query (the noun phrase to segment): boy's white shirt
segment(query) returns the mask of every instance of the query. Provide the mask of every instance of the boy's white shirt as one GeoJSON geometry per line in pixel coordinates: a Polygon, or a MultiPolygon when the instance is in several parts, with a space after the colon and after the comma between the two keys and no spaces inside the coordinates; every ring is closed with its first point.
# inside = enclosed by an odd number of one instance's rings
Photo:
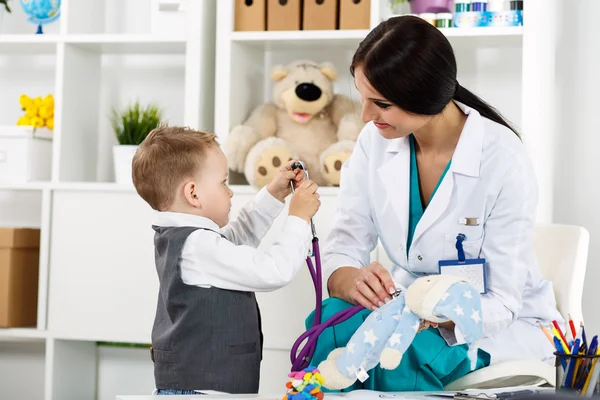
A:
{"type": "Polygon", "coordinates": [[[206,229],[199,229],[190,234],[183,247],[180,261],[181,279],[185,284],[203,287],[217,287],[222,289],[259,292],[276,290],[292,282],[298,272],[305,264],[312,238],[310,226],[307,222],[297,216],[287,216],[282,230],[272,245],[263,250],[256,249],[285,205],[274,197],[263,187],[254,199],[246,204],[241,210],[237,218],[221,229],[210,219],[190,214],[170,212],[158,212],[154,222],[155,226],[170,227],[192,226],[206,229]],[[223,239],[217,232],[222,234],[228,239],[223,239]]]}

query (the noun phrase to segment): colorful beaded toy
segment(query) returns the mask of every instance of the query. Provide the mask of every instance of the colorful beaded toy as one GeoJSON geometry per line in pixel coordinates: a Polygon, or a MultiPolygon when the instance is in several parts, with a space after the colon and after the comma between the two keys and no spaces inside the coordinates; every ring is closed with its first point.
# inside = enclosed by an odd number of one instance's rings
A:
{"type": "Polygon", "coordinates": [[[319,370],[315,367],[310,366],[299,372],[293,372],[287,375],[292,379],[286,383],[286,387],[288,390],[282,400],[323,400],[324,394],[321,390],[324,381],[320,374],[319,370]]]}

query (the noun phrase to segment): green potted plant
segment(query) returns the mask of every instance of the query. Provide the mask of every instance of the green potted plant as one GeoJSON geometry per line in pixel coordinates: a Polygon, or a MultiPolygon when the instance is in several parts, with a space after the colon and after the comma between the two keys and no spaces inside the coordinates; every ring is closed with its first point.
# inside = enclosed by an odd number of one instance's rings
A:
{"type": "Polygon", "coordinates": [[[0,5],[3,5],[5,10],[7,13],[11,13],[11,10],[9,6],[8,5],[8,0],[0,0],[0,5]]]}
{"type": "Polygon", "coordinates": [[[157,127],[162,122],[162,110],[157,106],[153,104],[149,104],[144,107],[137,101],[121,110],[113,108],[111,114],[111,124],[118,143],[113,146],[113,158],[115,173],[115,179],[117,184],[132,184],[131,171],[131,164],[133,156],[138,147],[151,131],[157,127]]]}
{"type": "Polygon", "coordinates": [[[2,22],[3,20],[4,14],[11,13],[11,10],[8,4],[8,0],[0,0],[0,27],[2,26],[2,22]]]}

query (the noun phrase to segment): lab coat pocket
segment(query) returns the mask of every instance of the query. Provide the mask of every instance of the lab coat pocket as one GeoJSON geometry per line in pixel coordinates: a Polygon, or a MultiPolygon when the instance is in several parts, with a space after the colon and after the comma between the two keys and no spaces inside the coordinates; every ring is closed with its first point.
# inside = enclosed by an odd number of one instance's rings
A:
{"type": "Polygon", "coordinates": [[[458,233],[463,233],[466,237],[462,244],[466,259],[475,259],[480,257],[481,249],[483,241],[483,236],[476,231],[471,231],[470,234],[466,232],[467,230],[463,228],[461,232],[453,233],[446,233],[443,248],[443,260],[458,260],[458,253],[456,247],[457,237],[458,233]]]}

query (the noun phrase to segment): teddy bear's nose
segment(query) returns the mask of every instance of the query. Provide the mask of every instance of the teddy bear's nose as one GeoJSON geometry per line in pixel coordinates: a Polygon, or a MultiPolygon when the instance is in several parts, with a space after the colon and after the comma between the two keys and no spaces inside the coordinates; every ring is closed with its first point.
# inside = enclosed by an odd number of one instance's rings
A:
{"type": "Polygon", "coordinates": [[[321,89],[317,86],[311,83],[302,83],[297,86],[295,91],[297,96],[301,99],[305,101],[316,101],[321,97],[322,93],[321,89]]]}

